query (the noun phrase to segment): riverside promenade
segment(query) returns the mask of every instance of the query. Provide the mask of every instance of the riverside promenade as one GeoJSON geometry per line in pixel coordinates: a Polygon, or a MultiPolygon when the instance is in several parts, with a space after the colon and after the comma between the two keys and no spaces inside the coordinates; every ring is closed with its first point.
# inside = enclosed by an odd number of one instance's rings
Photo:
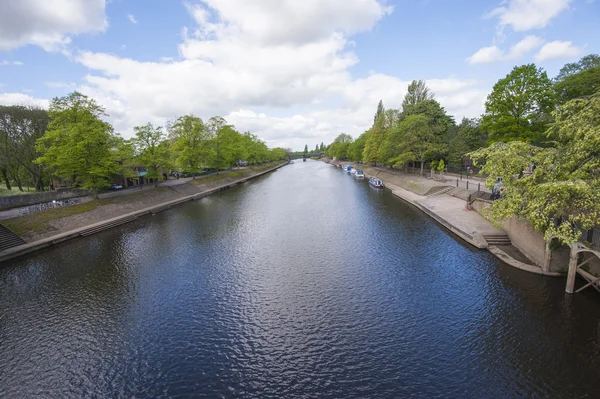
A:
{"type": "Polygon", "coordinates": [[[215,193],[246,182],[276,170],[288,164],[289,163],[285,162],[274,167],[257,173],[241,177],[236,179],[232,178],[226,178],[222,184],[216,185],[204,190],[189,184],[187,180],[174,185],[170,183],[171,188],[183,195],[175,199],[164,202],[123,214],[94,223],[88,224],[82,227],[78,227],[67,231],[0,251],[0,264],[4,261],[24,255],[61,243],[78,237],[87,236],[133,221],[145,215],[152,215],[170,208],[176,205],[186,202],[200,199],[215,193]]]}
{"type": "MultiPolygon", "coordinates": [[[[364,171],[366,177],[375,177],[383,181],[385,185],[393,194],[424,212],[445,228],[460,238],[479,249],[486,249],[498,258],[509,265],[532,273],[557,276],[562,274],[551,272],[544,272],[542,268],[529,259],[513,246],[507,234],[474,210],[466,209],[468,192],[443,183],[413,175],[409,176],[400,172],[391,172],[386,168],[368,167],[359,164],[344,162],[364,171]]],[[[330,161],[332,165],[340,162],[330,161]]]]}

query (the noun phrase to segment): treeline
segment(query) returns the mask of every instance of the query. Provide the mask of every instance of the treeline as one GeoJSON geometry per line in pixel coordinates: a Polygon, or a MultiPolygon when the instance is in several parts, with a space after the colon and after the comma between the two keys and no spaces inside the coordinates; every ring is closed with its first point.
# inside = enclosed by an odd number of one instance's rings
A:
{"type": "Polygon", "coordinates": [[[206,169],[221,170],[230,168],[239,160],[245,160],[252,164],[285,159],[288,153],[282,148],[269,149],[263,141],[249,132],[240,133],[222,117],[214,117],[206,121],[192,115],[181,116],[163,128],[150,123],[134,128],[135,136],[127,140],[115,132],[112,126],[107,122],[105,110],[93,100],[77,91],[65,97],[52,99],[48,110],[32,106],[0,106],[0,175],[9,191],[16,185],[21,192],[25,184],[35,187],[36,191],[42,191],[49,186],[52,178],[56,177],[76,187],[82,187],[97,193],[98,189],[109,185],[113,176],[138,177],[133,167],[145,168],[147,178],[156,179],[173,170],[197,174],[206,169]]]}
{"type": "Polygon", "coordinates": [[[468,153],[498,142],[522,141],[540,146],[551,145],[550,141],[545,133],[554,121],[553,112],[570,100],[594,94],[600,89],[600,56],[591,54],[574,63],[566,64],[552,81],[543,69],[531,64],[515,67],[507,76],[496,83],[485,104],[485,113],[479,118],[469,119],[465,118],[458,124],[435,99],[434,95],[423,81],[412,81],[400,109],[385,109],[382,100],[378,105],[372,127],[354,140],[351,136],[342,133],[325,149],[326,156],[378,165],[402,168],[412,162],[419,163],[422,169],[426,163],[444,160],[446,165],[463,166],[468,153]]]}

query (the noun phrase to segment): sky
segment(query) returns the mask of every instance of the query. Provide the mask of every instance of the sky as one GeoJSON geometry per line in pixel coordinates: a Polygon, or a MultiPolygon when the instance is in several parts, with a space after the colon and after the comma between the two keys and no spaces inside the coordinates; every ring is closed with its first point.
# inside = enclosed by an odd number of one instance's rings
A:
{"type": "Polygon", "coordinates": [[[484,103],[494,84],[518,65],[535,63],[553,78],[564,64],[591,53],[600,53],[600,1],[594,0],[146,0],[0,0],[0,105],[33,104],[47,107],[50,100],[77,90],[93,98],[104,107],[116,132],[131,138],[133,127],[150,122],[160,126],[182,115],[193,114],[206,120],[218,114],[242,132],[250,131],[265,140],[269,146],[297,149],[330,142],[341,132],[357,137],[371,126],[379,99],[388,108],[399,108],[411,79],[425,79],[441,104],[458,122],[464,117],[479,117],[484,111],[484,103]]]}

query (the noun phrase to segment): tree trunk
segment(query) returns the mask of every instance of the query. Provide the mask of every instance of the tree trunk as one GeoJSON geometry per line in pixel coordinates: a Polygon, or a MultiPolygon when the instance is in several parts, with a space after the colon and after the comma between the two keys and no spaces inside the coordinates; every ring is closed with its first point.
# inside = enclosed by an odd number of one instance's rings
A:
{"type": "Polygon", "coordinates": [[[20,179],[20,177],[19,179],[17,175],[15,178],[19,191],[23,192],[24,191],[22,187],[22,185],[20,179]]]}
{"type": "Polygon", "coordinates": [[[3,168],[1,170],[0,168],[1,175],[2,173],[2,178],[5,182],[6,187],[8,190],[12,190],[12,188],[10,184],[10,181],[7,175],[6,170],[7,169],[3,168]]]}
{"type": "Polygon", "coordinates": [[[94,200],[95,199],[99,199],[99,195],[98,190],[95,186],[93,189],[92,187],[92,192],[94,200]]]}
{"type": "Polygon", "coordinates": [[[424,161],[421,161],[421,173],[420,173],[422,177],[423,173],[424,165],[424,161]]]}

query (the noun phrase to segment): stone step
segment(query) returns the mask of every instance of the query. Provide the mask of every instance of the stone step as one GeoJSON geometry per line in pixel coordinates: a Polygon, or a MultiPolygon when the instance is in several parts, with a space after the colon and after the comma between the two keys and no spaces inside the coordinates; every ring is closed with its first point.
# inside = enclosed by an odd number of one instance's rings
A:
{"type": "Polygon", "coordinates": [[[510,239],[506,233],[494,233],[490,234],[487,234],[483,235],[484,238],[488,244],[489,245],[499,246],[504,245],[511,245],[512,243],[510,239]]]}
{"type": "Polygon", "coordinates": [[[0,225],[0,251],[10,248],[25,244],[26,242],[22,239],[4,226],[0,225]]]}
{"type": "Polygon", "coordinates": [[[92,227],[81,232],[81,236],[89,236],[108,229],[130,222],[137,219],[137,216],[132,216],[125,218],[121,219],[105,224],[97,226],[92,227]]]}

